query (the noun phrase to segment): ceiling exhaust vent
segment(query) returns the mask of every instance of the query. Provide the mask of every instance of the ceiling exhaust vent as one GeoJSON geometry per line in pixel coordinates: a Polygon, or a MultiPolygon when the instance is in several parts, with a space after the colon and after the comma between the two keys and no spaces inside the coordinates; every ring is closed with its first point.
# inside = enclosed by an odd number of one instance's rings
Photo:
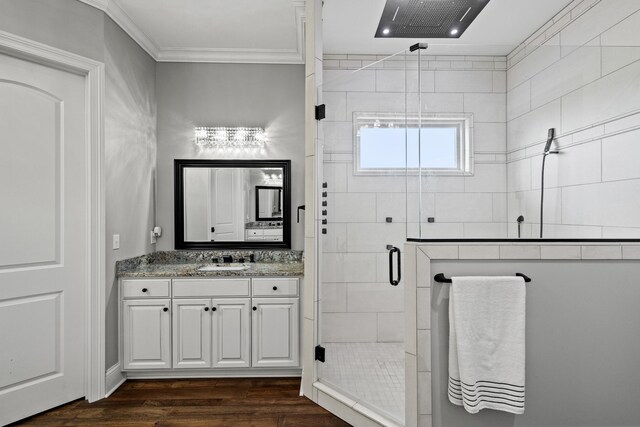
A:
{"type": "Polygon", "coordinates": [[[384,38],[459,38],[478,15],[489,2],[489,0],[387,0],[375,37],[384,38]]]}

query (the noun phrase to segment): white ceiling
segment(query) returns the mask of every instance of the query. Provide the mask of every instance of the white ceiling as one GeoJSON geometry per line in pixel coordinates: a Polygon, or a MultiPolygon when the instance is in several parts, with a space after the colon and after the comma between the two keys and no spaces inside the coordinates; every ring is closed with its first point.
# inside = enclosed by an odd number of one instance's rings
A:
{"type": "Polygon", "coordinates": [[[80,0],[104,11],[147,51],[155,60],[171,62],[247,62],[270,63],[304,63],[303,28],[305,0],[80,0]]]}
{"type": "Polygon", "coordinates": [[[485,55],[506,55],[569,4],[573,0],[491,0],[463,35],[458,39],[383,39],[374,37],[386,0],[324,0],[323,17],[323,28],[324,52],[332,54],[391,54],[399,52],[418,42],[429,42],[428,54],[485,55]]]}
{"type": "MultiPolygon", "coordinates": [[[[304,24],[305,0],[79,0],[105,11],[117,23],[157,61],[183,62],[304,63],[304,24]]],[[[460,39],[374,39],[374,35],[386,0],[324,0],[323,17],[324,53],[392,54],[398,52],[419,41],[429,43],[429,54],[469,54],[506,55],[573,0],[492,0],[460,39]]]]}

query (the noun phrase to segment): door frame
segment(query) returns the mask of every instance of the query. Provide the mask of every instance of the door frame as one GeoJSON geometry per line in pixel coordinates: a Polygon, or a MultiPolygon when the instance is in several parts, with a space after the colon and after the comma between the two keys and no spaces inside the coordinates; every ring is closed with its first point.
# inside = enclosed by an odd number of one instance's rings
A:
{"type": "Polygon", "coordinates": [[[88,220],[85,245],[87,256],[85,281],[86,286],[85,314],[86,322],[84,360],[85,380],[84,389],[86,398],[90,403],[104,398],[106,390],[105,349],[106,298],[105,293],[105,199],[104,176],[104,107],[105,67],[103,63],[9,33],[0,30],[0,53],[6,54],[77,74],[85,77],[85,121],[86,129],[85,138],[88,143],[86,158],[87,177],[85,210],[88,220]]]}

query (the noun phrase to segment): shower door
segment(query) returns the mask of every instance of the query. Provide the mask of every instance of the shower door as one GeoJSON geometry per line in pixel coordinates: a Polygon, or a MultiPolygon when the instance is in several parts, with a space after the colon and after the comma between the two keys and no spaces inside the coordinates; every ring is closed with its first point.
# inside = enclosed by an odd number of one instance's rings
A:
{"type": "Polygon", "coordinates": [[[417,133],[418,66],[417,55],[407,51],[385,58],[370,56],[341,56],[325,58],[324,83],[318,95],[326,106],[326,118],[320,123],[323,145],[323,187],[321,193],[322,224],[318,298],[318,334],[321,345],[317,367],[319,381],[356,401],[360,405],[398,422],[404,424],[404,292],[402,252],[409,225],[415,228],[418,218],[407,218],[407,212],[416,213],[416,207],[407,208],[407,202],[415,203],[415,197],[408,197],[407,190],[418,193],[416,175],[407,175],[407,159],[415,156],[408,140],[417,133]]]}

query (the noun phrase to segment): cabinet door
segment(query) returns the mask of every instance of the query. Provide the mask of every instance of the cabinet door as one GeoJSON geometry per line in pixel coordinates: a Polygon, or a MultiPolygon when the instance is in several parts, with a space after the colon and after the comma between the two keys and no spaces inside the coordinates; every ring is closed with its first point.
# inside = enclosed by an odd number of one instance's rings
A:
{"type": "Polygon", "coordinates": [[[123,310],[123,357],[124,369],[154,369],[171,368],[170,345],[170,329],[171,325],[170,300],[166,299],[148,300],[126,300],[122,302],[123,310]]]}
{"type": "Polygon", "coordinates": [[[299,367],[299,319],[298,312],[299,298],[253,298],[252,303],[252,367],[299,367]]]}
{"type": "Polygon", "coordinates": [[[246,367],[250,367],[250,358],[249,354],[250,348],[250,301],[247,297],[243,299],[212,299],[212,367],[216,368],[227,367],[231,368],[246,367]]]}
{"type": "Polygon", "coordinates": [[[173,299],[173,368],[211,368],[211,299],[173,299]]]}

